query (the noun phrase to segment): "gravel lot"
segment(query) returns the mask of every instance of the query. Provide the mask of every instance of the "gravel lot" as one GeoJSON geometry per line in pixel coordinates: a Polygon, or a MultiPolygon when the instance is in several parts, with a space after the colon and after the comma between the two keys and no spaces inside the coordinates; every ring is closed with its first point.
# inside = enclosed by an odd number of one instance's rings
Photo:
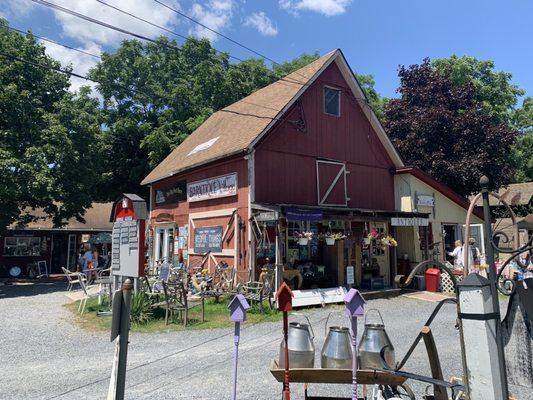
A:
{"type": "MultiPolygon", "coordinates": [[[[82,331],[72,321],[72,314],[62,306],[66,301],[64,284],[0,286],[0,399],[24,400],[33,399],[106,399],[114,347],[109,341],[109,334],[82,331]]],[[[230,399],[233,343],[233,330],[212,330],[150,334],[131,334],[129,348],[126,399],[199,399],[212,400],[230,399]]],[[[271,359],[277,357],[281,335],[281,323],[250,325],[245,323],[241,334],[238,399],[280,399],[281,387],[270,374],[268,367],[271,359]]],[[[401,297],[369,301],[367,307],[381,310],[390,337],[396,349],[397,359],[401,358],[436,304],[401,297]]],[[[458,334],[454,328],[455,310],[453,305],[445,305],[432,325],[445,377],[461,374],[458,334]]],[[[324,322],[331,311],[330,324],[348,324],[342,317],[340,306],[306,311],[313,323],[316,335],[317,362],[319,366],[319,352],[324,340],[324,322]]],[[[310,385],[309,395],[338,395],[350,397],[349,385],[310,385]]],[[[419,346],[406,366],[410,372],[429,374],[429,368],[423,346],[419,346]]],[[[519,399],[533,399],[528,389],[511,388],[519,399]]],[[[302,384],[293,384],[291,390],[293,399],[303,399],[302,384]]],[[[424,385],[409,383],[416,393],[423,393],[424,385]]],[[[360,321],[359,332],[363,332],[363,321],[360,321]]]]}

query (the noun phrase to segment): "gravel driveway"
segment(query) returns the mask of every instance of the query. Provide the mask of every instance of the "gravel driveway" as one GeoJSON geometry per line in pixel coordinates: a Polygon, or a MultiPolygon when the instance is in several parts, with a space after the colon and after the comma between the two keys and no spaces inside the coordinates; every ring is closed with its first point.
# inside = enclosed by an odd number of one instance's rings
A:
{"type": "MultiPolygon", "coordinates": [[[[95,333],[83,331],[72,322],[72,314],[62,306],[66,301],[65,284],[0,286],[0,399],[24,400],[33,399],[106,399],[114,347],[109,341],[109,334],[104,332],[95,333]]],[[[230,398],[233,345],[233,330],[213,330],[130,335],[126,392],[126,399],[197,399],[214,400],[230,398]]],[[[281,338],[281,322],[255,325],[244,324],[241,336],[238,399],[280,399],[281,387],[270,374],[268,367],[271,359],[277,357],[281,338]]],[[[399,297],[369,301],[367,307],[381,310],[390,337],[396,349],[397,360],[403,355],[434,307],[435,303],[399,297]]],[[[432,325],[445,377],[461,375],[458,334],[454,327],[455,307],[446,304],[432,325]]],[[[319,366],[319,352],[324,340],[324,322],[331,311],[330,324],[346,324],[338,307],[306,310],[313,324],[316,334],[317,362],[319,366]]],[[[333,395],[350,397],[350,387],[346,385],[310,385],[309,395],[333,395]]],[[[422,346],[418,347],[405,368],[411,372],[429,374],[427,358],[422,346]]],[[[303,399],[303,386],[295,383],[291,388],[293,399],[303,399]]],[[[512,389],[519,399],[533,399],[527,390],[512,389]]],[[[423,393],[424,385],[410,384],[416,392],[423,393]]],[[[359,322],[359,333],[363,332],[363,321],[359,322]]]]}

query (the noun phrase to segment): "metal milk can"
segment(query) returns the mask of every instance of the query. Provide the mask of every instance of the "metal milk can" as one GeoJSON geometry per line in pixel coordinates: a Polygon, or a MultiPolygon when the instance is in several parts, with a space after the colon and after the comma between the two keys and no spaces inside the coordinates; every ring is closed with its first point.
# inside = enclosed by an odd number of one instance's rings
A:
{"type": "MultiPolygon", "coordinates": [[[[288,342],[289,364],[289,368],[314,368],[315,350],[313,339],[314,339],[314,333],[310,322],[307,316],[305,316],[309,324],[304,324],[297,322],[290,322],[288,332],[288,342]]],[[[279,362],[279,367],[283,369],[285,367],[284,340],[282,340],[280,345],[279,362]]]]}
{"type": "Polygon", "coordinates": [[[351,337],[349,329],[345,327],[335,326],[330,326],[321,354],[321,368],[346,369],[352,369],[352,358],[351,337]]]}
{"type": "Polygon", "coordinates": [[[384,368],[385,366],[381,359],[380,353],[383,349],[385,359],[390,368],[394,368],[395,358],[394,348],[385,330],[385,326],[380,312],[376,309],[368,309],[365,314],[365,323],[364,330],[358,349],[359,362],[358,365],[360,369],[367,369],[384,368]],[[379,315],[382,324],[374,323],[367,323],[366,320],[367,316],[370,311],[376,311],[379,315]]]}

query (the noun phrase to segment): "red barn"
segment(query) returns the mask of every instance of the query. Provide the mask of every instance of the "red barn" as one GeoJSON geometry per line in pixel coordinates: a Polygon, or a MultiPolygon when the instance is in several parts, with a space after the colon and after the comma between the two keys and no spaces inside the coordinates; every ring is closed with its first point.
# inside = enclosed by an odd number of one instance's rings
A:
{"type": "Polygon", "coordinates": [[[286,77],[215,113],[208,119],[142,181],[151,188],[152,258],[156,261],[165,257],[197,263],[203,257],[204,267],[212,269],[221,261],[237,266],[239,281],[255,278],[264,264],[284,264],[286,279],[294,279],[295,286],[322,287],[351,284],[354,276],[357,285],[375,283],[376,287],[391,285],[395,264],[393,250],[369,244],[365,239],[370,231],[386,234],[391,231],[390,221],[392,216],[422,217],[428,214],[402,213],[395,210],[394,174],[403,164],[369,105],[341,51],[335,50],[286,77]],[[311,237],[306,245],[297,238],[303,233],[311,237]],[[334,241],[319,240],[337,233],[334,241]]]}

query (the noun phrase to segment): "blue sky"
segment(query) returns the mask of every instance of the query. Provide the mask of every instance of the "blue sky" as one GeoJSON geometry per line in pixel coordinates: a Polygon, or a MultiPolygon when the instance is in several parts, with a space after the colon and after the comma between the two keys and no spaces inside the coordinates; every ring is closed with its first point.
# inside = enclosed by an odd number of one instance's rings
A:
{"type": "MultiPolygon", "coordinates": [[[[513,82],[525,89],[528,96],[533,94],[533,1],[525,0],[449,0],[445,1],[417,0],[220,0],[160,0],[277,61],[286,61],[306,52],[325,53],[335,48],[341,48],[355,72],[374,74],[377,92],[389,97],[394,96],[398,84],[397,65],[419,63],[424,57],[437,58],[454,54],[494,60],[497,69],[513,73],[513,82]]],[[[1,0],[0,14],[9,20],[11,25],[23,29],[31,28],[34,33],[93,52],[112,51],[125,36],[35,4],[30,0],[1,0]]],[[[184,35],[206,36],[214,40],[214,46],[241,58],[252,56],[249,52],[185,20],[180,16],[151,0],[102,0],[184,35]]],[[[130,30],[154,37],[162,32],[157,29],[118,13],[100,4],[95,0],[47,0],[130,30]]],[[[65,63],[72,63],[75,71],[85,73],[95,63],[94,59],[48,44],[48,52],[65,63]]]]}

